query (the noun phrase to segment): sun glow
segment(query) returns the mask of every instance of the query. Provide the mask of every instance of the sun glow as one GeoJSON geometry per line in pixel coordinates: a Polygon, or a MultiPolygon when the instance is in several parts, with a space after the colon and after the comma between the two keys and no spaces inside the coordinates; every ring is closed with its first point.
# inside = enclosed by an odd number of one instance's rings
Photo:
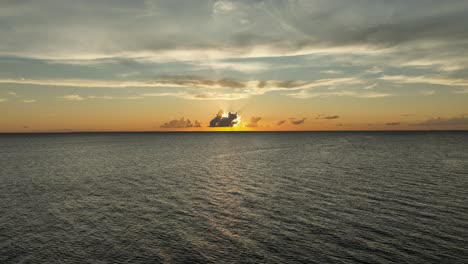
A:
{"type": "Polygon", "coordinates": [[[241,117],[239,114],[236,119],[233,121],[235,122],[233,126],[234,127],[241,127],[241,117]]]}

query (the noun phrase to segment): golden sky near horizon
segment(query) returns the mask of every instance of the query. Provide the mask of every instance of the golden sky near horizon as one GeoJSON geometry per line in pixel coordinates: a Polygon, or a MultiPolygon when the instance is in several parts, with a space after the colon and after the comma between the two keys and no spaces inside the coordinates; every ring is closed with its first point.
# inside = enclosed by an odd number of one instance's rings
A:
{"type": "Polygon", "coordinates": [[[264,1],[105,1],[93,2],[40,0],[36,1],[1,1],[0,6],[0,35],[0,132],[120,131],[315,130],[399,130],[468,129],[468,56],[468,32],[468,2],[455,0],[447,1],[264,1]],[[242,121],[231,128],[211,128],[210,122],[220,110],[238,112],[242,121]]]}

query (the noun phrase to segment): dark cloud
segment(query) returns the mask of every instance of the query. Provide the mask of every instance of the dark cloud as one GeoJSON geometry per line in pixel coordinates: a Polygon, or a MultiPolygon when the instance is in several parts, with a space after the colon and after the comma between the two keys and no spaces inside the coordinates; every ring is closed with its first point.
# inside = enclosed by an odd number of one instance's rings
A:
{"type": "Polygon", "coordinates": [[[196,119],[194,123],[193,123],[188,119],[184,119],[186,118],[182,117],[178,120],[172,120],[168,122],[167,122],[160,126],[162,128],[184,128],[197,127],[201,127],[201,123],[198,121],[196,119]]]}
{"type": "Polygon", "coordinates": [[[294,119],[290,121],[292,123],[290,124],[296,125],[300,125],[304,123],[306,119],[307,118],[303,118],[298,120],[294,119]]]}
{"type": "Polygon", "coordinates": [[[423,126],[468,126],[468,118],[465,114],[461,116],[449,118],[444,118],[442,117],[432,118],[412,125],[423,126]]]}
{"type": "Polygon", "coordinates": [[[230,112],[227,114],[228,115],[223,117],[223,112],[221,109],[216,116],[210,122],[209,128],[210,127],[232,127],[238,123],[238,115],[239,114],[230,112]]]}
{"type": "Polygon", "coordinates": [[[286,122],[286,120],[280,120],[282,121],[279,121],[275,124],[279,126],[280,126],[286,122]]]}
{"type": "Polygon", "coordinates": [[[387,126],[397,126],[401,124],[401,122],[390,122],[388,123],[384,124],[387,126]]]}
{"type": "Polygon", "coordinates": [[[258,127],[258,123],[261,119],[261,117],[251,117],[250,123],[245,126],[250,127],[258,127]]]}
{"type": "Polygon", "coordinates": [[[326,120],[337,119],[341,117],[337,115],[324,116],[326,115],[321,114],[317,116],[316,119],[328,119],[326,120]]]}

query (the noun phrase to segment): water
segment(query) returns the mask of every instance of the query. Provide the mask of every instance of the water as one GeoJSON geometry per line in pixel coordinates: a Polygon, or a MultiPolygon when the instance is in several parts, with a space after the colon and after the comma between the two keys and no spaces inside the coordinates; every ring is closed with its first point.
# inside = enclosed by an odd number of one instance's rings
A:
{"type": "Polygon", "coordinates": [[[0,263],[468,263],[468,133],[457,132],[331,133],[153,133],[0,135],[0,263]]]}

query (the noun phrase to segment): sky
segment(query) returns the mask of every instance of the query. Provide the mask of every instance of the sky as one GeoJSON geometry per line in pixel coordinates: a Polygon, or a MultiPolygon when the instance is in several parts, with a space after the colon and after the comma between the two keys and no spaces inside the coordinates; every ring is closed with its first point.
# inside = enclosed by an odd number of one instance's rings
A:
{"type": "Polygon", "coordinates": [[[1,0],[0,8],[0,132],[137,131],[344,130],[437,130],[468,129],[468,1],[464,0],[339,0],[192,0],[188,1],[172,0],[95,1],[91,0],[1,0]],[[210,127],[210,121],[224,113],[237,112],[238,117],[231,127],[210,127]]]}

